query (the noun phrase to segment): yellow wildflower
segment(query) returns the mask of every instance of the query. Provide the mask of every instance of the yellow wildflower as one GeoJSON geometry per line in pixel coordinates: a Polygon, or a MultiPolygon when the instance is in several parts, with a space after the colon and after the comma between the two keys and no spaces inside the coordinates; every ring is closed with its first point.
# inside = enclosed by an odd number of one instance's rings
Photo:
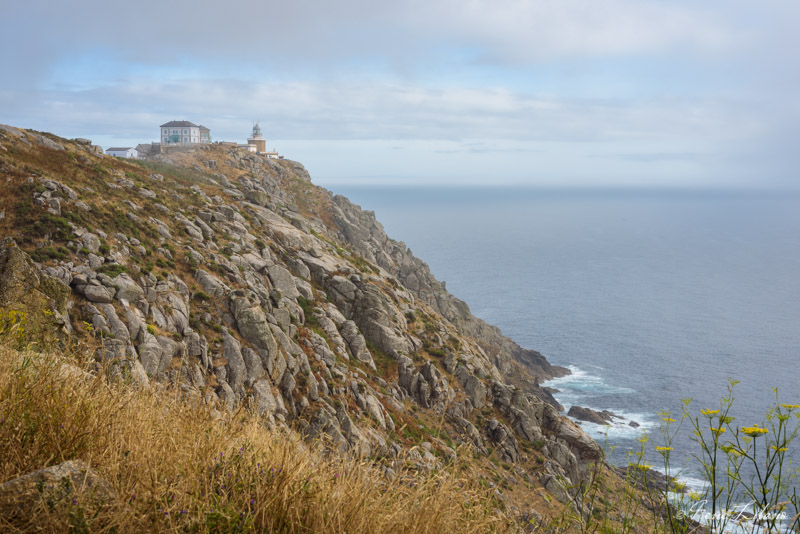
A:
{"type": "Polygon", "coordinates": [[[752,427],[744,427],[740,430],[745,434],[752,437],[757,437],[762,434],[769,433],[768,429],[761,428],[756,424],[752,427]]]}
{"type": "Polygon", "coordinates": [[[788,448],[784,447],[781,447],[779,448],[774,445],[772,445],[772,447],[775,451],[780,452],[784,452],[788,451],[788,448]]]}
{"type": "Polygon", "coordinates": [[[676,420],[671,418],[665,417],[661,419],[662,420],[669,423],[676,422],[676,420]]]}
{"type": "Polygon", "coordinates": [[[660,452],[671,451],[673,450],[673,447],[665,446],[656,446],[656,451],[660,452]]]}
{"type": "Polygon", "coordinates": [[[725,432],[726,430],[726,428],[722,427],[718,428],[710,427],[711,432],[712,432],[717,435],[719,435],[725,432]]]}
{"type": "Polygon", "coordinates": [[[796,404],[781,404],[781,407],[788,410],[796,409],[800,409],[800,405],[796,404]]]}
{"type": "Polygon", "coordinates": [[[720,410],[702,409],[700,413],[706,416],[709,416],[718,414],[720,410]]]}

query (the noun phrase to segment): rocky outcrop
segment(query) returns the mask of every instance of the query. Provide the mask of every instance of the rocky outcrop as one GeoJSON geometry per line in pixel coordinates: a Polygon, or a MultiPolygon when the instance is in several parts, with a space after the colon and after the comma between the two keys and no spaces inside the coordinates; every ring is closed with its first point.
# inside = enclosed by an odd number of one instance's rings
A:
{"type": "Polygon", "coordinates": [[[486,428],[488,440],[497,446],[496,451],[501,460],[511,463],[516,463],[520,457],[519,447],[512,431],[496,419],[492,419],[487,424],[486,428]]]}
{"type": "Polygon", "coordinates": [[[0,485],[0,512],[7,521],[18,514],[22,515],[37,507],[46,505],[52,508],[60,503],[75,503],[78,498],[82,504],[95,508],[111,502],[114,498],[114,491],[110,484],[87,464],[81,461],[73,460],[32,472],[11,480],[0,485]]]}
{"type": "Polygon", "coordinates": [[[446,379],[442,377],[438,370],[428,362],[419,371],[410,358],[402,356],[398,365],[398,384],[416,403],[425,408],[433,408],[436,413],[442,413],[447,402],[452,400],[446,379]]]}
{"type": "Polygon", "coordinates": [[[28,329],[45,330],[59,328],[69,328],[68,307],[69,287],[57,278],[52,277],[38,270],[27,253],[21,250],[12,238],[6,237],[0,240],[0,312],[7,312],[11,310],[23,313],[28,329]]]}

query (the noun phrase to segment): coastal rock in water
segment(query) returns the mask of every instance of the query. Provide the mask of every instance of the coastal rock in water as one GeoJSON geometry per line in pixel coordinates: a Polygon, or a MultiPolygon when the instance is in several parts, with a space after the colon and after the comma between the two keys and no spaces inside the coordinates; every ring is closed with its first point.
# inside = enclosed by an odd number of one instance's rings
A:
{"type": "Polygon", "coordinates": [[[615,414],[606,410],[599,412],[591,409],[578,406],[572,406],[568,411],[567,415],[576,419],[602,425],[608,425],[612,424],[614,418],[620,418],[615,414]]]}

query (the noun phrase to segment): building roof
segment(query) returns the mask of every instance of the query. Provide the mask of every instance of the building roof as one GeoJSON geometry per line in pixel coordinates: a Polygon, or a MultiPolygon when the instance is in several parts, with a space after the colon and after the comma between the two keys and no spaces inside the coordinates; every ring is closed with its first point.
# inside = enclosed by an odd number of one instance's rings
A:
{"type": "Polygon", "coordinates": [[[202,125],[199,125],[199,129],[202,131],[206,131],[210,132],[210,129],[202,125]]]}
{"type": "Polygon", "coordinates": [[[160,127],[198,127],[198,125],[188,121],[171,121],[169,122],[161,125],[160,127]]]}
{"type": "Polygon", "coordinates": [[[115,151],[126,151],[131,150],[132,147],[111,147],[107,149],[106,152],[115,151]]]}

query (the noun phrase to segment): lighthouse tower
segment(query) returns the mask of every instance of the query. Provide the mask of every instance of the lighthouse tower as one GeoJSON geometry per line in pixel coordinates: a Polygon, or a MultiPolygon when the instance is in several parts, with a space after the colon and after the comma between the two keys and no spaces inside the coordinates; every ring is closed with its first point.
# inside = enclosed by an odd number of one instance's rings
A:
{"type": "Polygon", "coordinates": [[[258,122],[255,122],[252,130],[252,134],[250,138],[248,138],[248,145],[255,147],[255,152],[260,154],[266,152],[266,141],[263,137],[258,122]]]}

